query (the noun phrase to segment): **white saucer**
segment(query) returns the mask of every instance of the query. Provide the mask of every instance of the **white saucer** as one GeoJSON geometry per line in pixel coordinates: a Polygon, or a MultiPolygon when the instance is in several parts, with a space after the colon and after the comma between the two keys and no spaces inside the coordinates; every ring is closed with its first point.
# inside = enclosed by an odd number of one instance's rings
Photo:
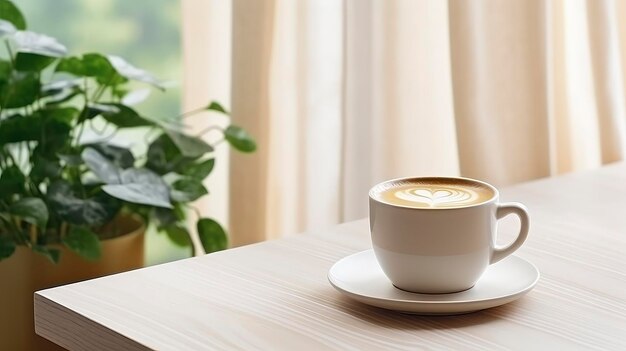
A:
{"type": "Polygon", "coordinates": [[[456,314],[467,313],[506,304],[519,298],[532,289],[536,284],[540,275],[536,267],[528,261],[516,256],[510,256],[495,264],[489,266],[481,278],[473,288],[461,292],[448,294],[423,294],[407,292],[394,287],[381,269],[375,257],[374,253],[371,249],[348,256],[336,262],[330,270],[328,276],[329,281],[337,290],[353,299],[369,305],[407,313],[437,315],[456,314]]]}

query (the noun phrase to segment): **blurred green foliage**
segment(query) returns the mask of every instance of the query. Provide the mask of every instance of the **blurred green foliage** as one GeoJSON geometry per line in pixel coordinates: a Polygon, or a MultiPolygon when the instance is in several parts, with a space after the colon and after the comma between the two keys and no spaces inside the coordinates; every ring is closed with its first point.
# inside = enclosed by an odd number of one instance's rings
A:
{"type": "MultiPolygon", "coordinates": [[[[99,52],[117,55],[125,58],[135,65],[155,73],[159,78],[175,83],[164,92],[156,90],[152,92],[153,96],[135,107],[144,114],[159,117],[169,117],[178,115],[181,110],[181,94],[179,84],[182,79],[181,42],[180,33],[180,1],[176,0],[14,0],[27,18],[29,28],[36,32],[46,33],[57,38],[68,47],[70,56],[85,52],[99,52]]],[[[147,238],[147,264],[156,264],[189,256],[188,250],[171,245],[167,237],[156,233],[152,229],[147,238]]]]}
{"type": "Polygon", "coordinates": [[[165,92],[153,91],[152,96],[136,108],[145,115],[161,118],[179,115],[181,96],[179,84],[182,78],[180,23],[180,1],[176,0],[15,0],[27,19],[29,29],[36,32],[45,33],[56,38],[68,47],[69,55],[75,55],[86,52],[99,52],[123,57],[132,64],[154,73],[159,78],[173,83],[165,92]]]}

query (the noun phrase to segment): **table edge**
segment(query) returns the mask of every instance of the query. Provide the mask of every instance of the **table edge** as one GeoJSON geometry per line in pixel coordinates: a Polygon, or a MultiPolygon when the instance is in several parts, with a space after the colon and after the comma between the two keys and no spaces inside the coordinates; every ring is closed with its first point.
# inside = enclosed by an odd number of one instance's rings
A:
{"type": "Polygon", "coordinates": [[[44,291],[34,292],[34,326],[36,334],[52,342],[69,350],[109,350],[113,349],[128,350],[151,350],[150,348],[119,333],[77,312],[62,305],[45,295],[44,291]],[[72,329],[64,327],[65,325],[72,325],[72,329]]]}

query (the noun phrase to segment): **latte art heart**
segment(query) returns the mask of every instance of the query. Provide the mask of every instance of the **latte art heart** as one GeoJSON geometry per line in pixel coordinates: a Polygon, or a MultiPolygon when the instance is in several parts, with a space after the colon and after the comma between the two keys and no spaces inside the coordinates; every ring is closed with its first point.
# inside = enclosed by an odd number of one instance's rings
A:
{"type": "Polygon", "coordinates": [[[478,197],[477,193],[469,189],[465,189],[449,187],[433,188],[424,188],[417,187],[413,188],[406,188],[395,192],[395,197],[405,201],[422,204],[431,207],[435,207],[444,205],[461,205],[475,202],[478,197]]]}
{"type": "Polygon", "coordinates": [[[474,201],[478,196],[477,194],[466,189],[458,189],[450,188],[436,189],[415,188],[411,189],[404,189],[395,193],[396,197],[403,200],[413,202],[418,202],[432,207],[443,204],[450,205],[462,205],[474,201]]]}
{"type": "Polygon", "coordinates": [[[407,201],[414,202],[418,202],[432,207],[443,204],[450,205],[462,205],[474,201],[478,196],[475,192],[465,189],[444,188],[440,189],[412,188],[414,189],[404,189],[396,192],[395,194],[397,198],[407,201]]]}

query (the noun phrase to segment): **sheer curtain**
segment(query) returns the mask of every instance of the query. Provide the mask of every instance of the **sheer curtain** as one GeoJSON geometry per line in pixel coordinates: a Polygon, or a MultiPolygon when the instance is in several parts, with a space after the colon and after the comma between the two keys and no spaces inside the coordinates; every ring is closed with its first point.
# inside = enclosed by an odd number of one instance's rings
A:
{"type": "MultiPolygon", "coordinates": [[[[239,245],[306,230],[313,230],[367,216],[367,191],[372,184],[387,178],[412,175],[460,175],[483,179],[499,186],[576,170],[587,169],[623,159],[626,151],[626,120],[624,82],[626,78],[626,4],[622,1],[599,0],[537,1],[498,1],[266,0],[200,1],[186,0],[184,8],[187,99],[214,94],[230,99],[234,121],[250,130],[260,145],[254,156],[231,153],[228,178],[224,167],[216,176],[223,188],[229,182],[229,213],[232,244],[239,245]],[[213,82],[217,73],[218,89],[204,88],[198,81],[213,82]],[[217,64],[213,55],[228,57],[217,64]],[[207,17],[221,21],[219,26],[207,17]],[[203,60],[193,58],[204,53],[203,60]]],[[[211,198],[216,208],[226,208],[227,195],[211,198]]]]}

